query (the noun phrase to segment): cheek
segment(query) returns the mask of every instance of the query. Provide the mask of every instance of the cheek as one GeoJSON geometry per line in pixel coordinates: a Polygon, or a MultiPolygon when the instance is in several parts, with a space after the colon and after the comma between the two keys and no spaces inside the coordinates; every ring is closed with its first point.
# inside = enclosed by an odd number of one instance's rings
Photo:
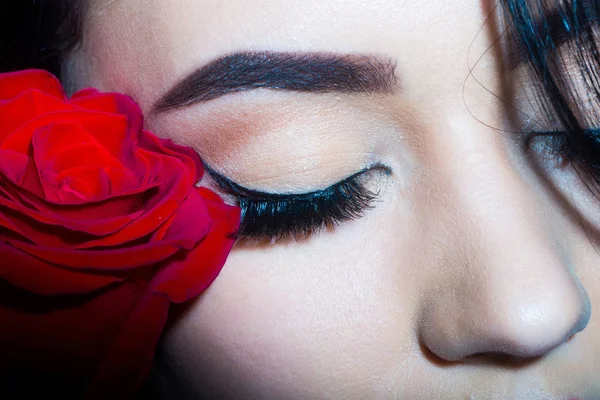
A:
{"type": "Polygon", "coordinates": [[[233,252],[217,281],[177,322],[166,337],[164,345],[168,357],[175,360],[187,382],[200,382],[221,388],[229,386],[227,382],[235,381],[237,393],[257,393],[266,398],[295,398],[295,394],[306,396],[308,387],[321,395],[336,388],[336,397],[349,398],[366,389],[370,392],[386,389],[399,363],[412,351],[410,290],[399,291],[390,272],[398,269],[398,247],[392,253],[389,246],[364,243],[365,239],[380,231],[383,220],[370,216],[341,227],[334,233],[324,232],[319,236],[302,243],[282,244],[274,247],[245,249],[242,244],[233,252]]]}

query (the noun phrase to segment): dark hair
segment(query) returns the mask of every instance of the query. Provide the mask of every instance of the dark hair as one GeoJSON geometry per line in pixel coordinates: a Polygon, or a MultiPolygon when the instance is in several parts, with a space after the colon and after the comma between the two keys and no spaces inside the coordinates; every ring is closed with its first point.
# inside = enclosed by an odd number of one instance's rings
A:
{"type": "Polygon", "coordinates": [[[547,140],[547,147],[572,165],[582,177],[594,195],[600,198],[600,34],[597,26],[600,21],[600,0],[502,0],[508,26],[508,34],[515,38],[517,45],[513,51],[513,56],[527,62],[528,79],[535,91],[533,99],[538,112],[531,130],[535,130],[535,136],[544,136],[547,140]]]}
{"type": "Polygon", "coordinates": [[[0,7],[0,72],[6,72],[31,68],[38,68],[48,70],[58,77],[62,77],[62,67],[65,57],[76,48],[81,39],[83,22],[88,0],[2,0],[0,7]]]}

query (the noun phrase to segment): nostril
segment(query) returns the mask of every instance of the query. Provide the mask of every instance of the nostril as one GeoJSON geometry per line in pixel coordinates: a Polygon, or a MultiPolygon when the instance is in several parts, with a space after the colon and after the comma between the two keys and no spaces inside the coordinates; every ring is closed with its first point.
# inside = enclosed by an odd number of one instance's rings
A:
{"type": "Polygon", "coordinates": [[[486,353],[482,352],[471,355],[462,360],[462,363],[474,365],[498,365],[503,367],[516,368],[522,368],[536,362],[541,356],[533,357],[519,357],[512,354],[500,352],[492,352],[486,353]]]}

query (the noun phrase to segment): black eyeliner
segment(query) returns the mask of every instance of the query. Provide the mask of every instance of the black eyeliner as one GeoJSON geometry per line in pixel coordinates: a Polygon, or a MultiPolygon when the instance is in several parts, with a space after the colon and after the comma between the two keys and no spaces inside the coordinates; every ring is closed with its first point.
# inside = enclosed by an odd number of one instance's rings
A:
{"type": "Polygon", "coordinates": [[[204,164],[205,169],[209,174],[222,189],[232,194],[258,200],[274,201],[287,200],[306,200],[325,195],[336,186],[352,180],[361,175],[373,169],[374,167],[367,168],[355,173],[349,177],[326,188],[304,193],[294,193],[286,194],[262,192],[244,187],[232,181],[215,171],[210,167],[208,165],[204,164]]]}
{"type": "Polygon", "coordinates": [[[372,208],[372,203],[379,194],[366,189],[361,182],[361,176],[377,168],[390,172],[389,168],[381,165],[376,165],[362,170],[341,181],[321,190],[295,194],[288,194],[266,193],[246,188],[232,181],[205,165],[206,170],[219,186],[228,193],[237,197],[242,211],[242,221],[240,229],[240,237],[248,239],[281,239],[291,236],[296,238],[310,235],[317,232],[326,227],[334,227],[342,222],[359,218],[365,210],[372,208]]]}

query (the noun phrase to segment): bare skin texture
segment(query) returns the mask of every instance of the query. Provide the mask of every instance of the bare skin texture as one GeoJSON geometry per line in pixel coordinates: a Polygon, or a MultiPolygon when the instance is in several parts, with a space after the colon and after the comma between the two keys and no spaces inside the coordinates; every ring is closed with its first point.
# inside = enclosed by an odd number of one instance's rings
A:
{"type": "Polygon", "coordinates": [[[146,126],[157,134],[195,147],[212,168],[242,186],[266,192],[299,193],[322,189],[372,165],[385,165],[390,173],[377,168],[364,175],[363,183],[379,196],[362,217],[300,240],[238,242],[218,279],[205,294],[181,311],[162,340],[159,365],[170,398],[271,399],[600,399],[600,284],[600,257],[597,252],[600,205],[570,166],[559,163],[537,146],[527,153],[519,136],[506,131],[523,130],[526,122],[489,91],[529,109],[517,92],[530,84],[523,74],[503,68],[502,46],[492,46],[503,26],[493,5],[474,0],[325,0],[105,0],[93,2],[86,22],[83,47],[72,56],[71,73],[74,86],[124,92],[135,98],[146,112],[146,126]],[[393,88],[368,93],[304,92],[268,89],[242,91],[166,111],[152,108],[159,99],[189,73],[219,57],[241,51],[365,55],[395,61],[393,88]]]}

